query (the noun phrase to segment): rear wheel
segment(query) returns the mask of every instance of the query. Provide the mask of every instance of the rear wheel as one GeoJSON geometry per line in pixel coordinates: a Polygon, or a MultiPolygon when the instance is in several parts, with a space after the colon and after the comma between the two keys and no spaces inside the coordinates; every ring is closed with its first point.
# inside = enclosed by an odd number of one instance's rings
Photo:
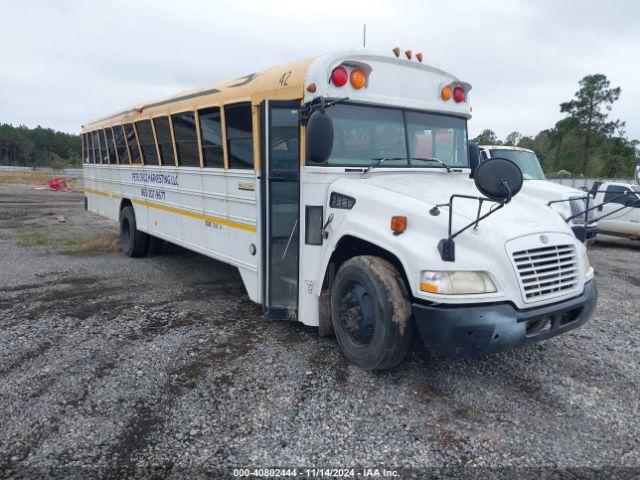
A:
{"type": "Polygon", "coordinates": [[[392,264],[381,258],[373,256],[359,256],[346,261],[339,269],[332,287],[331,302],[331,314],[335,333],[345,355],[355,364],[366,370],[380,370],[392,367],[400,363],[405,357],[413,335],[413,325],[411,315],[411,303],[402,277],[392,264]]]}
{"type": "Polygon", "coordinates": [[[123,252],[130,257],[141,257],[146,254],[149,244],[149,236],[143,232],[137,230],[134,208],[130,206],[125,206],[120,213],[120,230],[123,252]]]}
{"type": "Polygon", "coordinates": [[[158,255],[161,253],[165,243],[163,239],[158,238],[154,236],[148,235],[149,237],[148,255],[158,255]]]}

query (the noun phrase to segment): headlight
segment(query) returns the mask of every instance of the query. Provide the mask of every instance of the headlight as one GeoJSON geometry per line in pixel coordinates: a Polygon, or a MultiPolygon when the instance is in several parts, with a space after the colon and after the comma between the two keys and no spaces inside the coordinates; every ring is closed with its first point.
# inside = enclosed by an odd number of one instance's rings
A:
{"type": "Polygon", "coordinates": [[[587,250],[585,249],[583,253],[582,262],[583,270],[585,273],[585,278],[588,279],[592,278],[594,275],[594,271],[590,264],[588,257],[587,250]]]}
{"type": "Polygon", "coordinates": [[[420,286],[420,290],[425,292],[452,295],[493,293],[498,290],[487,272],[477,271],[423,271],[421,277],[420,286]]]}

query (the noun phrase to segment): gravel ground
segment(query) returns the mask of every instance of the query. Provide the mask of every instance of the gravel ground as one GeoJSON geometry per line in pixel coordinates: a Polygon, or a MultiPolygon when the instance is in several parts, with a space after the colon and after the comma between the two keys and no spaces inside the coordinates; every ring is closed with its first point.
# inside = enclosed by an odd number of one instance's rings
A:
{"type": "Polygon", "coordinates": [[[481,359],[456,361],[432,359],[417,345],[403,364],[387,373],[368,373],[346,363],[333,338],[318,338],[314,330],[295,323],[263,321],[258,307],[247,299],[237,271],[220,263],[175,247],[160,255],[132,261],[115,250],[110,242],[91,242],[95,238],[114,238],[117,225],[82,210],[82,194],[35,191],[32,187],[0,186],[0,471],[5,477],[59,474],[111,478],[217,473],[220,467],[367,466],[381,467],[538,466],[575,467],[640,466],[639,323],[640,247],[610,242],[595,244],[590,253],[601,291],[596,316],[581,329],[533,346],[481,359]]]}

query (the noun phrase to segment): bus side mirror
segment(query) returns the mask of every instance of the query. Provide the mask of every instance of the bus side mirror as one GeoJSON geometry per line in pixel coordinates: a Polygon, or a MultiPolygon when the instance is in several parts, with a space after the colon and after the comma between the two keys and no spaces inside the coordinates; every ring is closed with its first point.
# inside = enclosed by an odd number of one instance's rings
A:
{"type": "Polygon", "coordinates": [[[477,166],[474,177],[474,181],[477,189],[484,195],[491,200],[505,203],[510,201],[521,189],[523,185],[523,176],[519,167],[513,161],[503,158],[492,158],[482,162],[477,166]]]}
{"type": "Polygon", "coordinates": [[[308,162],[315,164],[325,164],[331,155],[334,141],[334,132],[332,119],[323,111],[317,110],[311,114],[308,120],[306,128],[306,151],[308,162]]]}
{"type": "Polygon", "coordinates": [[[479,148],[477,144],[468,140],[468,148],[470,172],[470,178],[474,178],[476,170],[480,162],[480,157],[479,148]]]}

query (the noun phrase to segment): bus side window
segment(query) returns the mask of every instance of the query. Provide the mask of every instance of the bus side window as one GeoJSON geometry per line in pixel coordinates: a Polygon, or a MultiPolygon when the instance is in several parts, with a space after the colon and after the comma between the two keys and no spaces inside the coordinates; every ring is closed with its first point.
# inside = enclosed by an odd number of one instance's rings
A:
{"type": "Polygon", "coordinates": [[[182,113],[171,115],[174,133],[179,166],[184,166],[199,167],[200,165],[197,144],[197,138],[194,112],[186,112],[182,113]]]}
{"type": "Polygon", "coordinates": [[[114,138],[116,146],[117,154],[121,164],[128,165],[130,162],[124,134],[122,126],[118,125],[113,127],[114,138]]]}
{"type": "Polygon", "coordinates": [[[209,167],[224,168],[221,116],[219,107],[213,107],[204,109],[198,111],[200,132],[201,138],[204,167],[209,167]]]}
{"type": "Polygon", "coordinates": [[[124,125],[123,126],[126,137],[126,140],[128,144],[131,157],[131,164],[137,164],[141,163],[140,151],[139,151],[137,142],[135,132],[133,128],[133,124],[129,123],[124,125]]]}
{"type": "Polygon", "coordinates": [[[105,164],[116,163],[111,161],[109,154],[107,137],[106,136],[106,129],[105,131],[104,129],[99,131],[100,141],[102,152],[102,163],[105,164]]]}
{"type": "Polygon", "coordinates": [[[102,164],[101,158],[102,160],[101,145],[100,147],[99,131],[97,130],[93,132],[92,131],[93,143],[93,151],[94,163],[98,164],[102,164]]]}
{"type": "Polygon", "coordinates": [[[92,146],[92,138],[91,133],[87,133],[85,134],[86,138],[85,142],[86,150],[86,159],[87,163],[91,164],[95,163],[93,161],[92,153],[93,155],[92,146]]]}
{"type": "Polygon", "coordinates": [[[83,133],[81,137],[82,143],[82,155],[83,163],[86,164],[88,163],[87,151],[87,147],[86,134],[83,133]]]}
{"type": "Polygon", "coordinates": [[[153,119],[160,156],[161,164],[164,166],[175,166],[175,162],[172,137],[170,128],[169,117],[165,116],[153,119]]]}
{"type": "Polygon", "coordinates": [[[105,129],[107,140],[107,147],[111,164],[118,164],[116,151],[114,142],[113,129],[111,128],[107,128],[105,129]]]}
{"type": "Polygon", "coordinates": [[[240,104],[224,106],[227,143],[227,151],[229,162],[229,168],[246,169],[253,169],[254,165],[253,139],[252,126],[252,116],[250,103],[244,103],[240,104]]]}
{"type": "Polygon", "coordinates": [[[141,121],[135,122],[135,126],[137,133],[140,145],[144,163],[146,165],[157,165],[158,163],[156,147],[150,120],[143,120],[141,121]]]}
{"type": "Polygon", "coordinates": [[[480,162],[486,161],[488,158],[486,152],[484,150],[480,150],[480,162]]]}

